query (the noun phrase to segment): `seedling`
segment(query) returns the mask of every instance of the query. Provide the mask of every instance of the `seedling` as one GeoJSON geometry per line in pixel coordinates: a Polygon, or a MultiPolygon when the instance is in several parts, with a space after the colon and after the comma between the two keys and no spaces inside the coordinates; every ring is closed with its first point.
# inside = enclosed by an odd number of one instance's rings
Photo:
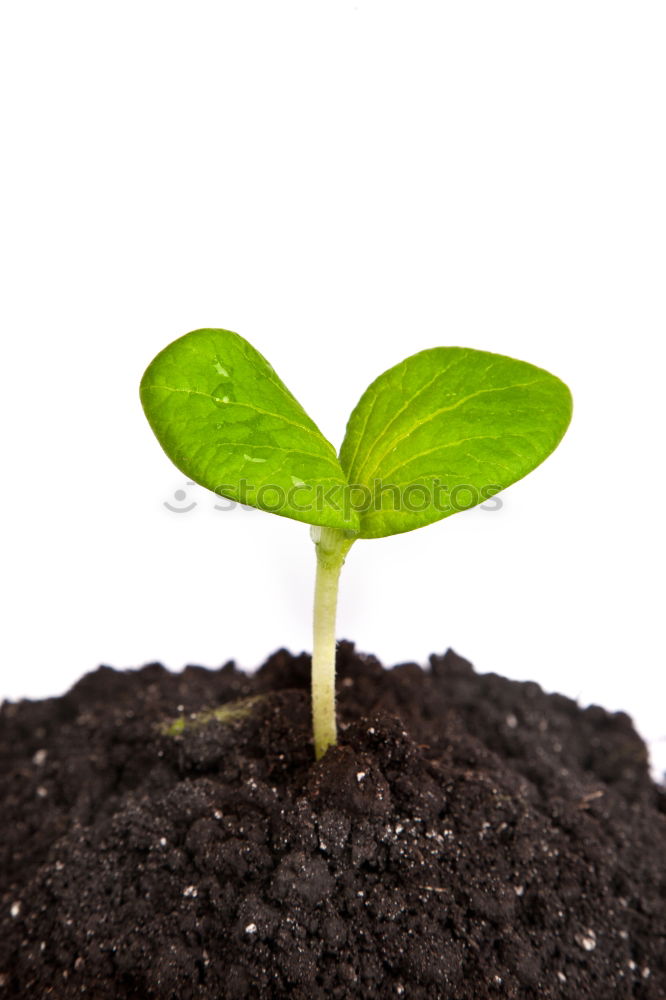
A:
{"type": "Polygon", "coordinates": [[[558,378],[530,364],[492,353],[457,347],[437,347],[414,354],[378,377],[368,388],[351,414],[339,455],[282,382],[266,359],[238,334],[226,330],[204,329],[186,334],[163,349],[148,366],[141,383],[141,399],[148,420],[166,454],[188,478],[228,499],[310,524],[317,557],[312,667],[312,710],[315,753],[318,760],[336,740],[335,693],[335,625],[339,574],[354,541],[411,531],[481,503],[529,473],[555,449],[571,420],[571,392],[558,378]]]}

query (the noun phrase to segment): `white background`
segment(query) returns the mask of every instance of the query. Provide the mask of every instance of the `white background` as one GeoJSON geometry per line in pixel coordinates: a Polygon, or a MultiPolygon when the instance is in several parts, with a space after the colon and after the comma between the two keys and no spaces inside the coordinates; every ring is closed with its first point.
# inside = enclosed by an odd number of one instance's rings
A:
{"type": "Polygon", "coordinates": [[[0,697],[40,697],[61,692],[100,662],[126,668],[158,659],[175,669],[190,661],[213,666],[232,658],[251,669],[275,648],[308,649],[314,557],[306,526],[259,512],[220,513],[199,487],[188,490],[189,513],[170,513],[164,505],[185,482],[160,450],[141,412],[137,389],[144,367],[167,342],[198,326],[220,326],[240,332],[264,353],[329,438],[339,445],[348,414],[369,381],[408,354],[434,345],[464,345],[504,353],[544,366],[571,384],[575,417],[561,448],[529,478],[505,491],[502,511],[470,511],[408,535],[356,544],[344,569],[338,632],[392,664],[453,647],[478,666],[632,713],[646,737],[663,737],[664,278],[666,261],[665,8],[661,2],[316,2],[6,2],[2,5],[0,68],[2,100],[2,329],[3,611],[0,697]]]}

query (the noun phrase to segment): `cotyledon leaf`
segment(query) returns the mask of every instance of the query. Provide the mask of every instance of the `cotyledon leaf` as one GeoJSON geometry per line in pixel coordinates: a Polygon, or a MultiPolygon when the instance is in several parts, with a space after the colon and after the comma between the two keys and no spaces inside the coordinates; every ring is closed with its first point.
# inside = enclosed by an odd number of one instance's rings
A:
{"type": "Polygon", "coordinates": [[[411,530],[476,505],[528,474],[556,448],[571,419],[572,401],[568,386],[541,368],[497,354],[465,348],[443,347],[419,352],[379,376],[364,393],[349,420],[339,460],[353,489],[351,497],[361,516],[361,537],[374,538],[411,530]]]}
{"type": "Polygon", "coordinates": [[[142,377],[140,392],[142,404],[150,425],[167,455],[187,477],[227,498],[311,524],[337,528],[357,535],[358,516],[345,500],[346,480],[334,449],[279,378],[266,359],[238,334],[220,329],[200,329],[187,334],[171,343],[155,357],[142,377]]]}

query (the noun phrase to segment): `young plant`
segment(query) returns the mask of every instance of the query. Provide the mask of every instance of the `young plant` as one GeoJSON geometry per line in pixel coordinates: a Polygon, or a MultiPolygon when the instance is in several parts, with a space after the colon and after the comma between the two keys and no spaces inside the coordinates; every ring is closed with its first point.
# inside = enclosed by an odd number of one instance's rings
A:
{"type": "Polygon", "coordinates": [[[412,530],[476,505],[528,474],[555,449],[571,420],[571,392],[558,378],[533,365],[496,354],[466,348],[442,347],[421,351],[380,375],[368,388],[351,414],[339,456],[264,358],[238,333],[206,328],[186,334],[163,349],[148,366],[141,383],[141,401],[148,420],[166,454],[188,478],[228,499],[310,524],[317,557],[312,668],[312,708],[315,754],[318,760],[336,740],[335,693],[335,624],[339,574],[350,547],[359,538],[377,538],[412,530]]]}

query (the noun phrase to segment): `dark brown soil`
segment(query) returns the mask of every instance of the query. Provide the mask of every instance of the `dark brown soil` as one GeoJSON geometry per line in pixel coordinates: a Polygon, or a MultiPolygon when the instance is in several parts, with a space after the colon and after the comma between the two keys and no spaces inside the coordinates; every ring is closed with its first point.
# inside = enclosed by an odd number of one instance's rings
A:
{"type": "Polygon", "coordinates": [[[663,1000],[666,996],[666,810],[664,793],[648,777],[645,748],[626,715],[579,708],[568,699],[492,675],[479,676],[454,652],[432,658],[428,672],[411,663],[389,671],[344,643],[339,650],[341,746],[314,765],[309,732],[308,657],[279,652],[252,678],[228,665],[217,672],[191,667],[175,676],[156,664],[135,672],[95,671],[60,699],[3,705],[0,714],[0,997],[148,1000],[343,999],[467,1000],[572,998],[663,1000]],[[190,712],[261,694],[228,721],[192,722],[190,712]],[[180,714],[189,724],[175,737],[160,732],[157,724],[180,714]]]}

